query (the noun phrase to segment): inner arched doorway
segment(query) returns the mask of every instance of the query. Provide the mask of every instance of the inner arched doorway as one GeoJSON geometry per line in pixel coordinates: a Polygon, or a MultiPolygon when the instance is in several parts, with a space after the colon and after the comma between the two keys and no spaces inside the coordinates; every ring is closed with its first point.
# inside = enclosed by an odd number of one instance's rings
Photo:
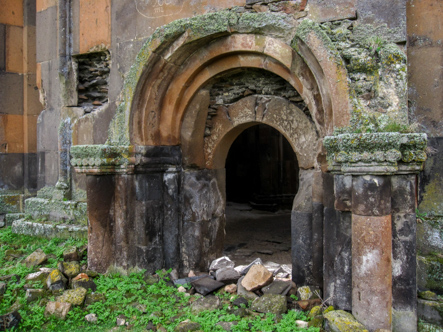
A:
{"type": "Polygon", "coordinates": [[[295,154],[291,146],[284,136],[277,130],[267,125],[260,124],[245,129],[236,139],[231,146],[226,161],[226,217],[224,254],[228,256],[238,264],[248,264],[252,259],[261,258],[264,262],[269,261],[281,264],[291,264],[291,210],[294,198],[298,190],[299,174],[298,162],[295,154]]]}

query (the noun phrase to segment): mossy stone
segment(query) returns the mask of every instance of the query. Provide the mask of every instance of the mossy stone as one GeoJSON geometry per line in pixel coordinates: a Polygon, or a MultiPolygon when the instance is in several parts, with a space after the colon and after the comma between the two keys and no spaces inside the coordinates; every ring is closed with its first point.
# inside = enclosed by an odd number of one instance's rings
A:
{"type": "Polygon", "coordinates": [[[79,306],[83,304],[84,303],[87,292],[88,291],[84,288],[80,287],[75,289],[67,290],[60,296],[55,299],[59,302],[72,303],[70,304],[75,305],[79,306]]]}
{"type": "Polygon", "coordinates": [[[331,311],[325,314],[324,317],[329,328],[333,332],[369,332],[364,326],[355,319],[353,315],[345,311],[341,310],[334,310],[336,311],[331,311]]]}

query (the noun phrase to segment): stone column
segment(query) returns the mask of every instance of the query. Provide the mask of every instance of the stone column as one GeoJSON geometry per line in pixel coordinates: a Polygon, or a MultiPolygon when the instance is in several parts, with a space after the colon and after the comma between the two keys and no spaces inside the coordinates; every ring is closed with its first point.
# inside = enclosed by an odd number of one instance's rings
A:
{"type": "Polygon", "coordinates": [[[391,323],[392,289],[391,257],[392,253],[391,208],[391,197],[390,178],[386,176],[359,175],[353,177],[352,204],[352,313],[357,319],[372,331],[379,328],[390,329],[391,323]]]}
{"type": "MultiPolygon", "coordinates": [[[[427,139],[426,134],[374,133],[372,134],[343,134],[324,138],[324,145],[328,153],[328,170],[339,176],[352,176],[351,200],[352,220],[352,311],[355,317],[372,332],[378,329],[386,329],[394,331],[416,331],[417,322],[416,313],[416,281],[415,272],[416,266],[415,191],[415,175],[421,170],[426,159],[426,147],[427,139]]],[[[347,200],[344,194],[341,199],[342,203],[347,200]]]]}
{"type": "Polygon", "coordinates": [[[393,295],[392,318],[392,332],[415,332],[417,324],[417,300],[416,255],[416,216],[415,212],[416,204],[416,174],[408,174],[406,175],[396,175],[391,177],[392,203],[392,257],[393,261],[392,269],[393,295]]]}

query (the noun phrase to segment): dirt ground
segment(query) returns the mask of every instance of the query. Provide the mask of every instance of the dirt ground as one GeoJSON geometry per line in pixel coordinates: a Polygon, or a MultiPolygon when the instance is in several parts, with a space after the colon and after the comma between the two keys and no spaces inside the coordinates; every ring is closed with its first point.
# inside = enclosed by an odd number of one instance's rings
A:
{"type": "Polygon", "coordinates": [[[247,204],[243,204],[228,202],[226,209],[226,233],[224,254],[236,263],[236,265],[245,265],[257,258],[261,258],[264,263],[269,261],[281,264],[291,264],[291,214],[289,210],[275,212],[277,213],[256,210],[247,204]]]}

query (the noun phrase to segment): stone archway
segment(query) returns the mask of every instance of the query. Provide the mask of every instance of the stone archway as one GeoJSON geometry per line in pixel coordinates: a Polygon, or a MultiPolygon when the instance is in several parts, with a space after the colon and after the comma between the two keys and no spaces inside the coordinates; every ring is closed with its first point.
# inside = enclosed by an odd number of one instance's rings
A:
{"type": "Polygon", "coordinates": [[[105,271],[111,266],[126,269],[132,267],[146,268],[151,271],[163,267],[174,267],[184,272],[192,268],[204,269],[217,252],[222,237],[223,213],[219,203],[225,200],[220,186],[223,170],[220,166],[232,141],[241,130],[251,124],[263,122],[279,130],[291,143],[300,163],[302,195],[297,196],[294,203],[293,220],[297,229],[302,229],[304,235],[293,246],[302,266],[294,279],[298,283],[322,284],[321,257],[313,258],[312,252],[320,253],[321,249],[313,251],[309,248],[315,228],[321,233],[322,215],[314,222],[314,201],[322,202],[314,193],[314,186],[321,187],[319,164],[325,161],[320,140],[335,128],[347,125],[350,117],[347,80],[339,79],[346,76],[346,70],[341,63],[328,56],[329,51],[315,31],[298,34],[278,14],[253,14],[250,20],[243,21],[239,14],[224,11],[178,21],[160,29],[145,43],[126,78],[119,107],[110,127],[108,144],[101,146],[78,146],[71,149],[72,163],[77,170],[88,174],[89,238],[90,251],[89,264],[98,271],[105,271]],[[236,121],[229,125],[221,115],[212,133],[206,140],[201,133],[201,127],[192,125],[204,119],[204,112],[199,112],[201,105],[198,100],[204,97],[202,87],[214,77],[236,68],[257,68],[279,75],[296,90],[307,105],[312,121],[307,121],[300,111],[274,97],[261,112],[231,109],[230,118],[236,121]],[[99,205],[96,199],[105,187],[107,200],[99,205]],[[103,250],[110,254],[103,257],[103,250]],[[317,268],[319,273],[312,273],[317,268]]]}

